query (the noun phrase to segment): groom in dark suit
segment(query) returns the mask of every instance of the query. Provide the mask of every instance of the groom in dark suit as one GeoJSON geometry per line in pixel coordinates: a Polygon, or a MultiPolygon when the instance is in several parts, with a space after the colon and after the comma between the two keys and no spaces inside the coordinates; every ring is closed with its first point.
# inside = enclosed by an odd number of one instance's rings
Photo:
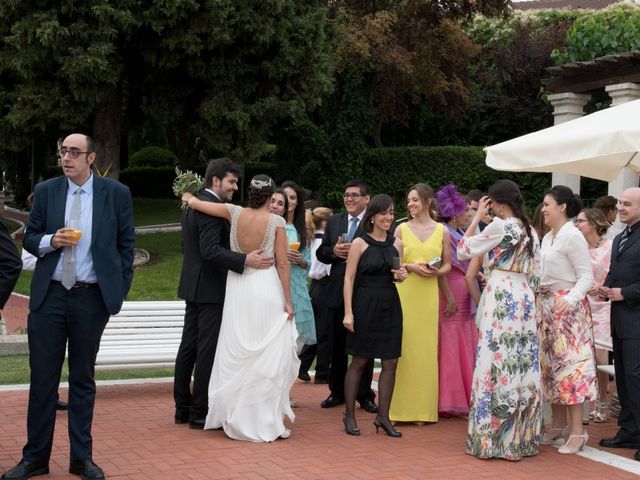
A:
{"type": "Polygon", "coordinates": [[[64,176],[38,183],[23,242],[24,248],[38,258],[32,280],[28,322],[28,337],[31,373],[27,425],[27,439],[21,462],[1,478],[8,480],[21,479],[48,473],[54,432],[57,394],[66,347],[68,347],[69,381],[68,424],[70,443],[70,472],[85,479],[103,479],[105,474],[92,460],[92,441],[91,430],[95,397],[94,367],[102,333],[109,317],[119,311],[132,282],[135,233],[133,221],[131,196],[128,188],[116,181],[91,174],[91,166],[97,157],[91,137],[76,133],[65,138],[59,153],[64,176]],[[82,235],[79,241],[73,230],[81,230],[82,235]],[[71,221],[78,224],[72,228],[71,221]]]}
{"type": "MultiPolygon", "coordinates": [[[[189,423],[190,428],[203,430],[208,408],[208,389],[221,324],[228,269],[241,274],[246,266],[257,268],[268,268],[274,263],[272,258],[263,256],[261,250],[246,254],[230,251],[230,224],[224,219],[210,216],[188,208],[182,218],[183,248],[183,266],[179,283],[178,296],[186,301],[186,308],[182,338],[176,360],[174,378],[175,424],[189,423]],[[192,372],[194,372],[193,393],[190,389],[192,372]]],[[[211,202],[229,202],[238,188],[237,183],[241,170],[239,166],[226,157],[209,161],[205,174],[205,187],[198,199],[211,202]]]]}
{"type": "MultiPolygon", "coordinates": [[[[347,258],[351,241],[361,234],[361,222],[370,198],[368,186],[360,180],[352,180],[345,184],[343,198],[346,212],[334,215],[329,218],[321,244],[317,249],[316,256],[321,262],[332,265],[326,292],[328,310],[327,319],[329,330],[329,342],[331,353],[331,360],[329,372],[329,381],[330,395],[320,404],[325,409],[345,403],[345,390],[344,385],[347,368],[348,358],[345,351],[346,347],[347,331],[343,325],[344,312],[343,289],[347,258]],[[343,233],[347,238],[341,240],[343,233]]],[[[371,413],[377,412],[377,407],[374,402],[374,394],[370,387],[373,373],[373,359],[365,368],[362,376],[357,398],[362,408],[371,413]]]]}
{"type": "MultiPolygon", "coordinates": [[[[613,240],[610,269],[600,293],[601,298],[611,300],[611,327],[617,390],[621,407],[621,411],[618,420],[619,431],[614,437],[602,439],[599,445],[611,448],[640,448],[640,187],[626,189],[619,198],[619,217],[621,222],[627,225],[626,229],[613,240]]],[[[635,454],[635,459],[640,461],[640,449],[635,454]]]]}

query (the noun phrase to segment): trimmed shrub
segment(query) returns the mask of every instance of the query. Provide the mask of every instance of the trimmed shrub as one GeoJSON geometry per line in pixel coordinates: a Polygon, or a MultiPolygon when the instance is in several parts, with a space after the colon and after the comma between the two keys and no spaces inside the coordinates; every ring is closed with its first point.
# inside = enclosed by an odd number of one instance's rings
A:
{"type": "Polygon", "coordinates": [[[129,167],[135,167],[150,166],[154,167],[159,166],[175,166],[178,162],[177,156],[172,152],[161,147],[153,146],[147,146],[137,151],[129,157],[129,167]]]}
{"type": "Polygon", "coordinates": [[[489,186],[499,179],[511,179],[519,185],[530,212],[534,211],[536,207],[542,200],[544,191],[550,187],[552,175],[543,173],[519,173],[495,171],[486,166],[484,153],[481,147],[443,146],[445,147],[408,147],[369,149],[363,155],[364,161],[363,178],[370,186],[372,194],[386,193],[394,197],[398,217],[405,214],[405,197],[410,186],[419,182],[424,182],[430,185],[434,190],[448,183],[454,183],[462,193],[477,188],[486,192],[489,186]]]}
{"type": "Polygon", "coordinates": [[[130,188],[133,197],[158,198],[173,198],[172,185],[175,178],[175,168],[172,166],[159,166],[157,167],[144,166],[130,167],[120,172],[119,181],[130,188]]]}

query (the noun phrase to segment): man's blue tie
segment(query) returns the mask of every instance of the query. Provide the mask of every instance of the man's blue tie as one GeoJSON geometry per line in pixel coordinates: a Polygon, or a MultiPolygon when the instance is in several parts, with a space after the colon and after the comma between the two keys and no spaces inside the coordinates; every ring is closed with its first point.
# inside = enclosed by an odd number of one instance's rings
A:
{"type": "Polygon", "coordinates": [[[355,235],[357,228],[359,220],[358,217],[355,217],[350,220],[350,224],[349,229],[347,233],[348,242],[352,241],[355,235]]]}

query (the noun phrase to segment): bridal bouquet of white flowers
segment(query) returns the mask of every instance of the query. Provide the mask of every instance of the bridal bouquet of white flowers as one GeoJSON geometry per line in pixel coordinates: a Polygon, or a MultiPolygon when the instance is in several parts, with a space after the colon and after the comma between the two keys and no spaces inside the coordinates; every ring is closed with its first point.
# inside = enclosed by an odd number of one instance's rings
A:
{"type": "Polygon", "coordinates": [[[175,170],[176,174],[176,178],[174,179],[172,188],[175,195],[180,199],[184,193],[190,193],[196,196],[203,189],[204,183],[201,176],[189,170],[182,171],[177,166],[175,170]]]}

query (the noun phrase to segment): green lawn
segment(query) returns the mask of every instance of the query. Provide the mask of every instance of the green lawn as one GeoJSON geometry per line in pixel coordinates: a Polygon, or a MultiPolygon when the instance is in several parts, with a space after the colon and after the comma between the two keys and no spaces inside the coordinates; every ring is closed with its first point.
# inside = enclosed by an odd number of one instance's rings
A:
{"type": "MultiPolygon", "coordinates": [[[[141,235],[136,236],[136,247],[146,249],[150,254],[150,262],[144,266],[135,270],[132,286],[127,299],[132,300],[177,300],[177,289],[182,263],[181,240],[181,232],[162,233],[141,235]]],[[[33,273],[29,271],[22,271],[13,292],[29,295],[30,284],[33,273]]]]}
{"type": "Polygon", "coordinates": [[[134,222],[136,226],[142,226],[172,223],[179,223],[181,219],[182,209],[181,211],[179,199],[160,199],[138,198],[133,198],[134,222]]]}
{"type": "MultiPolygon", "coordinates": [[[[0,356],[0,385],[28,384],[30,382],[29,375],[28,355],[13,355],[11,356],[0,356]]],[[[148,369],[117,370],[101,371],[96,371],[95,380],[133,379],[136,378],[150,378],[173,377],[173,368],[161,368],[153,369],[148,369]]],[[[61,381],[65,383],[68,379],[68,367],[65,359],[62,374],[61,381]]]]}
{"type": "Polygon", "coordinates": [[[14,233],[17,229],[21,227],[21,224],[12,219],[8,218],[3,218],[4,223],[10,233],[14,233]]]}
{"type": "Polygon", "coordinates": [[[135,270],[132,286],[127,299],[132,300],[177,300],[177,289],[182,263],[181,240],[181,232],[162,233],[141,235],[136,237],[136,247],[146,249],[150,254],[150,262],[146,265],[135,270]]]}

